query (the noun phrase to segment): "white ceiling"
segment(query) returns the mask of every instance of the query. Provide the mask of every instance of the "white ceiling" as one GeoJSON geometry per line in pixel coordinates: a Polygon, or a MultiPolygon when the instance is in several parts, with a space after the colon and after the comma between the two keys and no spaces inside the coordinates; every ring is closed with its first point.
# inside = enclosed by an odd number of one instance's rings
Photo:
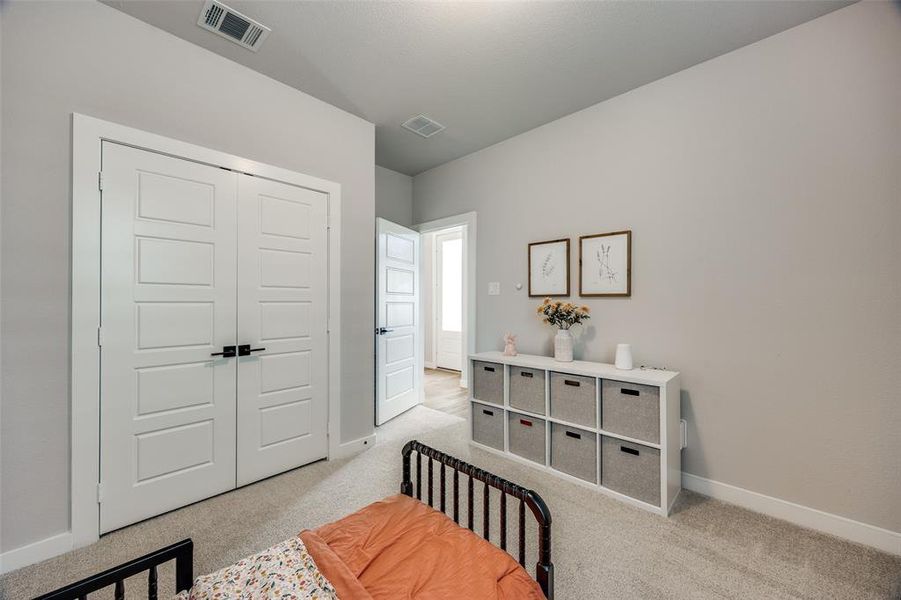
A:
{"type": "Polygon", "coordinates": [[[320,2],[256,0],[225,0],[226,4],[272,28],[272,33],[256,54],[196,26],[203,0],[103,0],[106,4],[357,115],[376,124],[376,163],[412,175],[475,151],[535,127],[850,4],[840,0],[727,1],[461,2],[320,2]],[[401,128],[401,122],[421,112],[446,126],[447,130],[427,140],[401,128]]]}

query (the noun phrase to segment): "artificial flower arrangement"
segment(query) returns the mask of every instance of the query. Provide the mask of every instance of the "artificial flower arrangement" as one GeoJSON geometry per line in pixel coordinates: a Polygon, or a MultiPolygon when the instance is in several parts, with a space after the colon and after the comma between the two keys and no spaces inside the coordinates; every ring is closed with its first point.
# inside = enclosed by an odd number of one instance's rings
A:
{"type": "Polygon", "coordinates": [[[549,298],[545,298],[541,305],[537,309],[537,313],[543,316],[544,322],[563,330],[569,330],[573,325],[580,324],[586,320],[590,319],[590,311],[589,307],[584,305],[578,306],[571,303],[564,303],[560,301],[553,301],[549,298]]]}
{"type": "Polygon", "coordinates": [[[543,317],[544,322],[558,328],[554,341],[554,358],[561,362],[571,362],[573,358],[573,338],[569,328],[575,325],[580,324],[590,318],[590,308],[584,305],[578,306],[571,303],[558,301],[553,301],[549,298],[545,298],[541,305],[537,309],[537,313],[543,317]]]}

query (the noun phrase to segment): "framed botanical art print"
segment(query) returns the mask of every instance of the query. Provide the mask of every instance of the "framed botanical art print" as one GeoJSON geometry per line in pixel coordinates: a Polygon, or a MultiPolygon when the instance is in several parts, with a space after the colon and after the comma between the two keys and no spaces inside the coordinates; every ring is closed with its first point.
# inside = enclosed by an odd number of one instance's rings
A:
{"type": "Polygon", "coordinates": [[[550,241],[530,243],[528,247],[529,282],[529,297],[570,296],[570,239],[560,239],[550,241]]]}
{"type": "Polygon", "coordinates": [[[627,297],[631,295],[631,230],[584,236],[580,236],[580,295],[598,297],[627,297]]]}

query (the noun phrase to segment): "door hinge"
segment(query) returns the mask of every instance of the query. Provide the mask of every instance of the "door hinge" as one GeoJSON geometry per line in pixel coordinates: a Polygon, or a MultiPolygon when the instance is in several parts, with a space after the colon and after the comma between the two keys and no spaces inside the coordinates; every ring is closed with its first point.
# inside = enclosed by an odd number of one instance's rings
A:
{"type": "Polygon", "coordinates": [[[102,327],[98,327],[97,330],[97,343],[98,347],[102,347],[103,342],[102,327]]]}
{"type": "Polygon", "coordinates": [[[103,499],[103,484],[98,482],[96,490],[97,494],[97,502],[98,504],[102,503],[103,499]]]}
{"type": "Polygon", "coordinates": [[[101,171],[99,172],[98,173],[98,188],[101,192],[103,189],[103,172],[101,171]]]}

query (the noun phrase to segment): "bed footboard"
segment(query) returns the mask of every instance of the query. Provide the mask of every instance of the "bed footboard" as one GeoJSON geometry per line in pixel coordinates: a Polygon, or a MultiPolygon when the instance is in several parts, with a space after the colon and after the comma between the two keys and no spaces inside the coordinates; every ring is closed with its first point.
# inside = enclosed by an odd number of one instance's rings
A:
{"type": "MultiPolygon", "coordinates": [[[[157,566],[175,559],[176,593],[191,588],[193,580],[193,544],[190,538],[181,541],[57,590],[41,596],[34,600],[78,600],[86,598],[89,594],[113,585],[116,600],[122,600],[125,596],[125,579],[144,572],[148,572],[148,600],[158,600],[158,587],[157,566]]],[[[167,592],[163,597],[171,597],[167,592]]]]}
{"type": "Polygon", "coordinates": [[[414,440],[406,444],[402,450],[403,466],[403,479],[401,485],[401,493],[414,498],[414,484],[411,472],[411,455],[416,452],[416,468],[415,497],[422,501],[422,456],[427,457],[427,497],[425,501],[431,507],[447,513],[447,494],[446,469],[452,470],[452,519],[460,525],[460,474],[466,475],[467,513],[467,528],[474,532],[474,481],[482,481],[482,537],[490,542],[490,487],[500,491],[499,514],[500,522],[499,547],[507,552],[507,495],[518,500],[518,562],[525,568],[525,506],[529,508],[538,525],[538,559],[536,567],[536,579],[548,600],[553,600],[553,579],[554,569],[551,559],[551,516],[546,504],[537,493],[414,440]],[[434,472],[433,461],[438,463],[439,490],[438,507],[434,507],[433,488],[434,472]]]}

